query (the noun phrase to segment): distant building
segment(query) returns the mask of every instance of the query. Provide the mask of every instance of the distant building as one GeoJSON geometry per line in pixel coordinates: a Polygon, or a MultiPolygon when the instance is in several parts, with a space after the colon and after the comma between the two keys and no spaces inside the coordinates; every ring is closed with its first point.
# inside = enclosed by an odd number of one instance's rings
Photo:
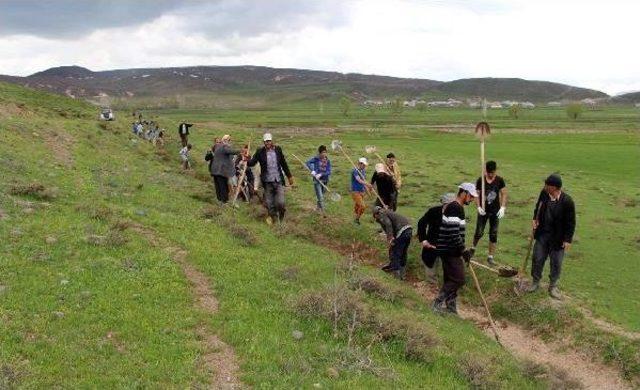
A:
{"type": "Polygon", "coordinates": [[[552,107],[559,107],[563,105],[561,102],[556,101],[552,101],[547,103],[547,106],[552,107]]]}
{"type": "Polygon", "coordinates": [[[640,103],[636,103],[635,106],[636,108],[640,108],[640,103]]]}
{"type": "Polygon", "coordinates": [[[534,103],[527,101],[523,102],[521,102],[520,105],[523,108],[528,109],[532,109],[536,107],[534,103]]]}

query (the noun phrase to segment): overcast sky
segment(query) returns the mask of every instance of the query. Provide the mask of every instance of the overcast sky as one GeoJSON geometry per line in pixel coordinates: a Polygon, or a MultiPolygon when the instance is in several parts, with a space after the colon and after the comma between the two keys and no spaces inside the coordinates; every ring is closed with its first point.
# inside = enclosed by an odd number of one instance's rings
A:
{"type": "Polygon", "coordinates": [[[640,0],[396,0],[324,0],[320,1],[284,0],[221,0],[217,1],[131,0],[0,0],[0,74],[26,75],[55,66],[76,64],[95,70],[142,67],[205,65],[257,65],[300,68],[446,80],[474,77],[516,77],[559,82],[601,90],[610,94],[640,89],[640,0]]]}

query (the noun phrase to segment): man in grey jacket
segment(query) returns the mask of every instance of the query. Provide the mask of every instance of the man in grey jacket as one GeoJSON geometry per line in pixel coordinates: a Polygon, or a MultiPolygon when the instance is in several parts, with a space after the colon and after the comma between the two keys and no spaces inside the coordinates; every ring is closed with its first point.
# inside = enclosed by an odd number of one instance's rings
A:
{"type": "Polygon", "coordinates": [[[381,226],[386,234],[389,247],[389,257],[390,263],[381,269],[386,272],[393,272],[398,278],[403,279],[405,272],[405,268],[407,260],[407,254],[412,234],[412,226],[409,220],[405,217],[391,210],[376,206],[373,213],[374,218],[381,226]]]}
{"type": "Polygon", "coordinates": [[[238,154],[241,152],[233,149],[231,143],[231,137],[228,135],[224,135],[221,140],[221,143],[215,147],[212,165],[211,166],[211,173],[213,177],[217,200],[223,203],[227,203],[229,199],[229,179],[235,175],[235,166],[233,156],[238,154]]]}

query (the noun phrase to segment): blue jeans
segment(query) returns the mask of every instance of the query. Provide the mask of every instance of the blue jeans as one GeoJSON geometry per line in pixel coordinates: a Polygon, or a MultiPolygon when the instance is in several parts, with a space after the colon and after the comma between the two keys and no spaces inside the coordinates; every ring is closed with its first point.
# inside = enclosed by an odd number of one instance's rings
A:
{"type": "Polygon", "coordinates": [[[326,190],[318,180],[314,180],[314,190],[316,195],[317,201],[317,208],[320,210],[324,210],[324,194],[326,190]]]}

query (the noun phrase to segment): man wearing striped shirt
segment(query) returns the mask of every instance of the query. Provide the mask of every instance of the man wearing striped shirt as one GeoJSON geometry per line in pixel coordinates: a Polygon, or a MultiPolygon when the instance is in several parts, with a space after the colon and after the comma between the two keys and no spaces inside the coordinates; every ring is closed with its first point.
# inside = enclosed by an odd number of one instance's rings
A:
{"type": "Polygon", "coordinates": [[[466,226],[464,206],[470,204],[478,195],[475,185],[471,183],[463,183],[459,186],[459,190],[455,200],[443,206],[442,218],[436,243],[428,243],[437,250],[438,256],[442,259],[443,275],[443,284],[438,295],[433,303],[433,310],[437,312],[444,312],[442,305],[446,306],[446,311],[453,314],[457,314],[457,291],[465,284],[464,261],[468,262],[473,255],[473,249],[465,249],[465,234],[466,226]]]}

